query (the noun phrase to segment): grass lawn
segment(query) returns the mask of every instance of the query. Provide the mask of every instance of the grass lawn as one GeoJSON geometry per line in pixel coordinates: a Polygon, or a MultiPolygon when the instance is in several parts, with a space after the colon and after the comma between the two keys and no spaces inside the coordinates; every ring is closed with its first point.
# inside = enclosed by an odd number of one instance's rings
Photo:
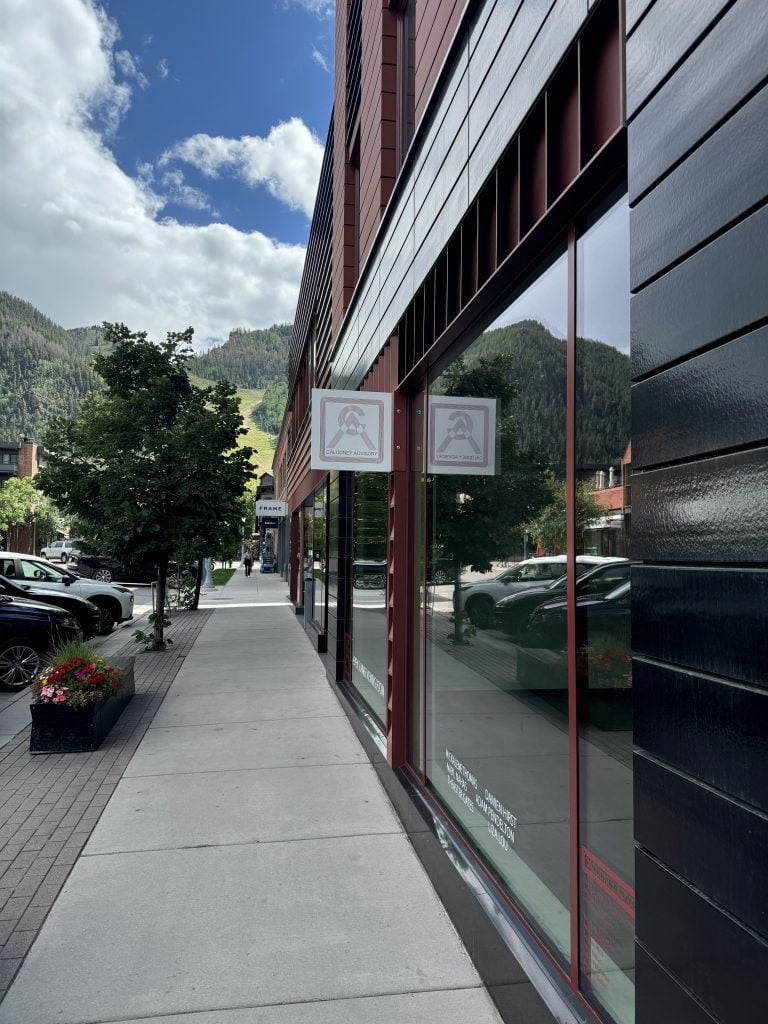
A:
{"type": "Polygon", "coordinates": [[[213,578],[215,586],[222,586],[226,584],[236,572],[236,569],[232,568],[218,568],[213,570],[213,578]]]}

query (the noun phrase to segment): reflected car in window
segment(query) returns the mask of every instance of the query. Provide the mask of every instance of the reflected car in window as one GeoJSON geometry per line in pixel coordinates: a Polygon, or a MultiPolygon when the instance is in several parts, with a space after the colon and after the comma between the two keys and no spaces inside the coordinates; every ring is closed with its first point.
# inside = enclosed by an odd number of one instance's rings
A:
{"type": "MultiPolygon", "coordinates": [[[[507,569],[492,579],[463,584],[459,590],[458,599],[454,594],[454,611],[466,611],[471,622],[480,629],[490,628],[494,623],[494,607],[497,602],[511,594],[546,586],[561,578],[565,574],[567,558],[564,554],[527,559],[507,569]]],[[[583,555],[576,558],[577,573],[581,574],[596,566],[614,562],[616,558],[583,555]]]]}
{"type": "MultiPolygon", "coordinates": [[[[626,580],[602,596],[586,595],[576,600],[577,628],[580,635],[591,640],[597,637],[623,642],[629,635],[630,609],[630,581],[626,580]]],[[[525,634],[526,647],[549,647],[561,640],[565,633],[563,626],[567,613],[567,600],[563,597],[541,605],[530,616],[525,634]]]]}
{"type": "MultiPolygon", "coordinates": [[[[567,576],[563,575],[549,585],[542,587],[535,587],[506,596],[497,602],[493,610],[493,618],[494,626],[505,633],[514,640],[524,638],[529,617],[539,607],[559,597],[565,597],[567,576]]],[[[630,578],[630,564],[628,560],[621,560],[589,569],[576,580],[576,598],[591,596],[603,596],[630,578]]]]}

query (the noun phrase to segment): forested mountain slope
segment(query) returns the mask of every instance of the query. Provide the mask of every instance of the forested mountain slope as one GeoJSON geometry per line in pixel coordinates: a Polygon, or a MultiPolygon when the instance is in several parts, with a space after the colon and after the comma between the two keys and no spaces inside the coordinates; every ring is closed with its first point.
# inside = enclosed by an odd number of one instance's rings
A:
{"type": "MultiPolygon", "coordinates": [[[[510,374],[518,389],[515,412],[519,441],[522,447],[542,446],[553,466],[564,466],[566,429],[565,387],[566,383],[566,342],[551,333],[544,324],[534,320],[524,320],[515,324],[485,332],[471,348],[467,362],[504,353],[511,357],[512,369],[510,374]]],[[[578,357],[576,456],[577,466],[618,465],[630,438],[630,365],[628,356],[599,341],[579,338],[578,357]]]]}
{"type": "Polygon", "coordinates": [[[84,395],[100,386],[100,381],[91,367],[91,359],[101,339],[97,329],[88,328],[70,332],[56,325],[31,304],[0,290],[0,440],[15,441],[21,434],[39,438],[52,416],[75,416],[84,395]]]}
{"type": "Polygon", "coordinates": [[[276,324],[269,328],[258,330],[233,329],[226,342],[192,358],[189,363],[189,371],[198,376],[213,380],[226,379],[239,386],[251,388],[265,388],[275,382],[287,380],[288,352],[292,327],[287,324],[276,324]]]}

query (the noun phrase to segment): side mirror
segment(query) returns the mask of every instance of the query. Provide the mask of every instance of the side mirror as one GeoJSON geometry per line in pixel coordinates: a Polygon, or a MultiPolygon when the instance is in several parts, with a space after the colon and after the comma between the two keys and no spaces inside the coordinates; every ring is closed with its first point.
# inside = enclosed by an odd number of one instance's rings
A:
{"type": "Polygon", "coordinates": [[[64,577],[63,581],[65,586],[70,586],[74,581],[75,577],[69,575],[64,577]]]}

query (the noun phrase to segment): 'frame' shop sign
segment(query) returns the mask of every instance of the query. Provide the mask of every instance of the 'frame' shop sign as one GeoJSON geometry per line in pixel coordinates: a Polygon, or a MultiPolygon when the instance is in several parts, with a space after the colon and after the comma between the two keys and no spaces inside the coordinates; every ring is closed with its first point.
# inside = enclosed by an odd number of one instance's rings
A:
{"type": "Polygon", "coordinates": [[[312,389],[311,449],[311,468],[318,470],[345,470],[369,472],[390,472],[392,460],[392,395],[385,392],[366,392],[312,389]]]}
{"type": "Polygon", "coordinates": [[[255,512],[258,517],[285,517],[287,514],[287,502],[282,500],[266,499],[261,499],[256,502],[256,507],[255,512]]]}

